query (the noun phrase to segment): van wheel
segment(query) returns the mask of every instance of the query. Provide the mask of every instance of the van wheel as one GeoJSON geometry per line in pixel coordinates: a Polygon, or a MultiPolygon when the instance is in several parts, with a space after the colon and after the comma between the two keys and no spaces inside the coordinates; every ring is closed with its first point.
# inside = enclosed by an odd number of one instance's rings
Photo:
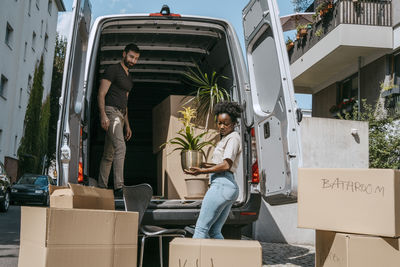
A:
{"type": "Polygon", "coordinates": [[[241,238],[241,233],[242,225],[224,225],[222,229],[222,235],[223,235],[225,239],[233,239],[240,240],[241,238]]]}
{"type": "Polygon", "coordinates": [[[4,199],[1,203],[0,201],[0,211],[3,212],[7,212],[9,208],[10,200],[10,195],[9,191],[6,191],[4,199]]]}

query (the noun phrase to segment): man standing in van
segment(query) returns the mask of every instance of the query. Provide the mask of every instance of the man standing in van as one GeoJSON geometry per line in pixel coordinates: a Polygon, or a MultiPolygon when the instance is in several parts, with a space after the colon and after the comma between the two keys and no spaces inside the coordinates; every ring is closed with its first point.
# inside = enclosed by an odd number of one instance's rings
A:
{"type": "Polygon", "coordinates": [[[105,71],[100,83],[98,95],[98,101],[100,116],[101,126],[106,132],[105,142],[103,155],[101,161],[98,181],[99,187],[107,188],[109,175],[112,164],[113,166],[115,196],[122,196],[122,187],[124,183],[124,164],[126,148],[125,142],[131,138],[132,134],[128,119],[128,111],[127,107],[128,97],[133,85],[132,77],[129,71],[136,63],[140,55],[140,49],[133,43],[126,46],[122,54],[122,59],[119,63],[109,66],[105,71]],[[125,128],[125,136],[124,133],[124,126],[125,128]]]}

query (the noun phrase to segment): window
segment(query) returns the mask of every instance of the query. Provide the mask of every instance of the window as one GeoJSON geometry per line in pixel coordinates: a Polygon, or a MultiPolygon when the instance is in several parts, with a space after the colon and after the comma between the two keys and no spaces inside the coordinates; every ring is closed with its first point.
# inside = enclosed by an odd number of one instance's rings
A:
{"type": "Polygon", "coordinates": [[[47,52],[48,46],[48,36],[46,32],[45,36],[44,47],[44,48],[47,52]]]}
{"type": "Polygon", "coordinates": [[[18,138],[16,134],[14,141],[14,149],[13,150],[14,152],[13,153],[15,157],[17,153],[17,140],[18,138]]]}
{"type": "Polygon", "coordinates": [[[340,103],[344,101],[347,101],[351,99],[357,99],[358,97],[358,75],[357,73],[339,83],[338,92],[338,97],[337,102],[340,103]]]}
{"type": "Polygon", "coordinates": [[[36,36],[36,34],[37,33],[33,32],[32,37],[32,50],[35,51],[36,36]]]}
{"type": "Polygon", "coordinates": [[[40,33],[40,37],[42,37],[43,31],[43,20],[41,20],[41,24],[40,33]]]}
{"type": "Polygon", "coordinates": [[[24,53],[24,55],[23,60],[26,61],[27,47],[27,42],[25,42],[24,53]]]}
{"type": "Polygon", "coordinates": [[[18,107],[21,108],[22,96],[23,89],[21,88],[20,87],[20,92],[19,96],[18,107]]]}
{"type": "Polygon", "coordinates": [[[6,32],[5,39],[5,43],[11,48],[13,40],[13,29],[7,21],[6,32]]]}
{"type": "Polygon", "coordinates": [[[28,75],[28,80],[27,89],[29,95],[32,88],[32,76],[30,75],[28,75]]]}
{"type": "Polygon", "coordinates": [[[3,75],[1,75],[0,88],[0,96],[4,98],[5,98],[6,93],[7,89],[8,79],[3,75]]]}
{"type": "Polygon", "coordinates": [[[49,0],[48,3],[48,12],[51,16],[52,8],[52,0],[49,0]]]}
{"type": "Polygon", "coordinates": [[[37,0],[36,1],[36,6],[39,11],[39,2],[41,1],[37,0]]]}
{"type": "Polygon", "coordinates": [[[32,0],[28,0],[28,14],[30,17],[31,9],[31,4],[32,0]]]}

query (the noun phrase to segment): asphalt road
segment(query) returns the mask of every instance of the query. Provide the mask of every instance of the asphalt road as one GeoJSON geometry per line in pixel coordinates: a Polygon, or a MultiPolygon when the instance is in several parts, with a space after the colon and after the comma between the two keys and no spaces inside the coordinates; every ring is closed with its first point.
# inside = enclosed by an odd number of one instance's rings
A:
{"type": "Polygon", "coordinates": [[[19,238],[20,236],[20,206],[10,206],[8,212],[4,213],[0,213],[0,267],[17,267],[18,263],[19,244],[20,242],[19,238]]]}

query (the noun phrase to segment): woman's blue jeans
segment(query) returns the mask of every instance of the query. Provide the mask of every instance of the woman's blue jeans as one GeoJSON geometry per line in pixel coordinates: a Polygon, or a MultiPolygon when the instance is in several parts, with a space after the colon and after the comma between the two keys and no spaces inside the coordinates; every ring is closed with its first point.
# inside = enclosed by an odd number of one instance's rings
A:
{"type": "Polygon", "coordinates": [[[212,173],[210,180],[211,184],[203,200],[198,220],[197,221],[193,238],[205,238],[224,239],[221,230],[229,214],[232,205],[238,197],[239,190],[233,174],[230,172],[212,173]]]}

